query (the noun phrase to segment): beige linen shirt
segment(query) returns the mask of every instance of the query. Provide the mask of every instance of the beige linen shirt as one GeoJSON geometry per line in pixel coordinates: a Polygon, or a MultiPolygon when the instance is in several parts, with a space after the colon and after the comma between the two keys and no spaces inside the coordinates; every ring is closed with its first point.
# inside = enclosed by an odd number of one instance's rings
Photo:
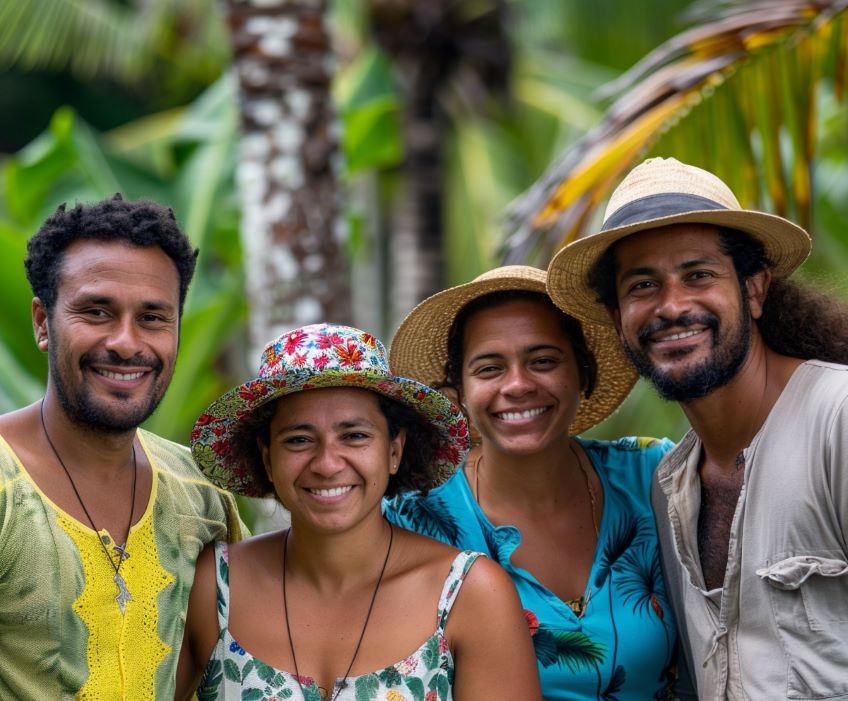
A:
{"type": "Polygon", "coordinates": [[[745,452],[745,477],[731,526],[726,573],[722,588],[706,591],[697,544],[697,522],[700,505],[699,461],[702,443],[692,431],[665,457],[656,474],[653,496],[668,594],[678,622],[685,655],[701,700],[848,699],[848,366],[809,360],[797,368],[761,429],[745,452]]]}

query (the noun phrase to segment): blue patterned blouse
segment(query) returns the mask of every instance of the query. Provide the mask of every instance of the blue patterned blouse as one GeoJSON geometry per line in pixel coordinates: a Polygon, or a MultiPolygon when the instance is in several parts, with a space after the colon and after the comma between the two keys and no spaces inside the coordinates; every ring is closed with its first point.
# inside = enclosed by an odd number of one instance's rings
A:
{"type": "Polygon", "coordinates": [[[514,580],[532,632],[544,698],[550,701],[569,700],[639,701],[670,698],[670,668],[677,632],[662,580],[656,531],[650,501],[650,482],[657,464],[674,443],[666,439],[622,438],[615,441],[580,440],[603,485],[604,507],[597,548],[590,575],[584,614],[579,618],[565,603],[537,581],[530,572],[513,566],[509,559],[522,540],[520,531],[514,526],[493,526],[476,503],[463,469],[426,496],[407,492],[383,503],[389,521],[460,548],[483,552],[501,564],[514,580]]]}

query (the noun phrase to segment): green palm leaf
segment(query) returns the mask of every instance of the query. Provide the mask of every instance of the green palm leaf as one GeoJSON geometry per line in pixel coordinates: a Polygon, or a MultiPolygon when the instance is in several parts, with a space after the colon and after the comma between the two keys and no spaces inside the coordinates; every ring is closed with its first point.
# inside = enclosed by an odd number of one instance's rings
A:
{"type": "Polygon", "coordinates": [[[549,667],[553,665],[565,665],[571,672],[576,674],[583,668],[589,668],[598,664],[604,659],[606,649],[604,645],[591,639],[584,633],[577,631],[560,632],[540,627],[533,637],[536,657],[543,667],[549,667]]]}
{"type": "Polygon", "coordinates": [[[826,2],[785,0],[731,5],[712,3],[701,20],[702,24],[668,40],[606,89],[606,95],[617,96],[598,127],[566,150],[558,162],[510,208],[506,262],[546,261],[554,250],[585,233],[598,219],[597,208],[624,173],[650,152],[674,156],[717,173],[732,188],[744,206],[753,206],[793,218],[809,229],[813,161],[820,92],[826,87],[842,100],[846,73],[846,1],[826,2]]]}

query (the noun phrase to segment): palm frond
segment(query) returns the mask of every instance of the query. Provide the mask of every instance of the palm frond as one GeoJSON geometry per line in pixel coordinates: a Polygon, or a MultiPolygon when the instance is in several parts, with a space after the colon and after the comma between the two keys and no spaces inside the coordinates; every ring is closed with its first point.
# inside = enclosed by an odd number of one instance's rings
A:
{"type": "Polygon", "coordinates": [[[825,85],[843,100],[846,74],[847,0],[803,0],[758,1],[741,5],[710,3],[703,24],[673,37],[604,89],[603,95],[616,97],[598,127],[568,148],[541,179],[507,210],[508,233],[504,253],[505,262],[546,262],[557,248],[581,236],[598,218],[597,208],[625,172],[651,152],[671,155],[719,174],[744,204],[794,218],[809,229],[812,194],[812,163],[814,155],[819,94],[825,85]]]}
{"type": "Polygon", "coordinates": [[[151,0],[136,7],[106,0],[26,0],[26,2],[0,2],[0,68],[15,66],[23,70],[68,70],[80,79],[106,78],[130,86],[138,81],[155,79],[158,84],[191,79],[207,85],[219,74],[228,54],[227,40],[221,15],[215,13],[215,0],[184,0],[180,4],[167,0],[151,0]],[[164,69],[156,76],[148,74],[155,68],[164,69]]]}

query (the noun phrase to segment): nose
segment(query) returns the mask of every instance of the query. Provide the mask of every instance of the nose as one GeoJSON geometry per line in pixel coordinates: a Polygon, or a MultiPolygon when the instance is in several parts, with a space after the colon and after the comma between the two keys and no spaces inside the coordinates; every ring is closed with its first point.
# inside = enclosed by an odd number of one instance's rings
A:
{"type": "Polygon", "coordinates": [[[108,350],[113,352],[124,359],[129,359],[139,354],[143,349],[143,343],[141,337],[140,330],[135,319],[130,314],[117,319],[112,327],[111,332],[106,340],[106,346],[108,350]]]}
{"type": "Polygon", "coordinates": [[[310,463],[310,469],[314,474],[329,478],[343,470],[346,464],[341,452],[340,447],[329,441],[321,441],[316,447],[315,453],[310,463]]]}
{"type": "Polygon", "coordinates": [[[507,370],[501,390],[504,395],[512,397],[518,397],[523,396],[533,391],[535,385],[529,373],[526,368],[520,365],[517,365],[507,370]]]}
{"type": "Polygon", "coordinates": [[[684,285],[677,281],[665,281],[660,289],[656,298],[655,313],[657,317],[664,319],[674,320],[679,318],[692,312],[692,302],[691,297],[684,285]]]}

